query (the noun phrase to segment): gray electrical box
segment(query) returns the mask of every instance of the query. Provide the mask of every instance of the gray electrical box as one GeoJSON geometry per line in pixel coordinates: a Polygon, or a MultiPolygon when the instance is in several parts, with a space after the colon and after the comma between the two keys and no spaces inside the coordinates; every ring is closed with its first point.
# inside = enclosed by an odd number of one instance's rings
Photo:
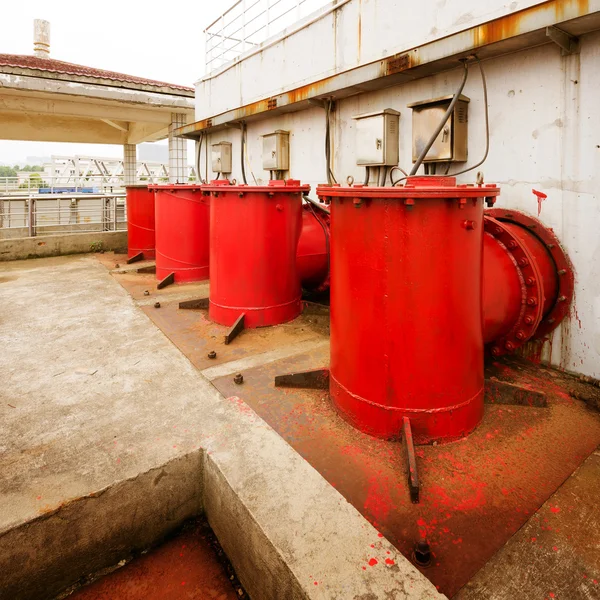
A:
{"type": "Polygon", "coordinates": [[[212,145],[212,171],[218,173],[232,173],[232,144],[229,142],[221,142],[212,145]]]}
{"type": "Polygon", "coordinates": [[[357,165],[364,166],[397,166],[399,161],[399,124],[400,112],[389,108],[381,111],[357,115],[352,118],[356,120],[356,149],[357,165]]]}
{"type": "MultiPolygon", "coordinates": [[[[461,94],[450,117],[425,157],[424,162],[466,162],[468,154],[468,104],[471,99],[461,94]]],[[[412,161],[416,161],[445,114],[453,97],[451,95],[430,100],[422,101],[408,105],[412,110],[412,125],[413,129],[412,144],[412,161]]]]}
{"type": "Polygon", "coordinates": [[[285,171],[289,170],[289,131],[277,130],[274,132],[263,136],[263,152],[262,156],[263,162],[263,170],[272,170],[285,171]]]}

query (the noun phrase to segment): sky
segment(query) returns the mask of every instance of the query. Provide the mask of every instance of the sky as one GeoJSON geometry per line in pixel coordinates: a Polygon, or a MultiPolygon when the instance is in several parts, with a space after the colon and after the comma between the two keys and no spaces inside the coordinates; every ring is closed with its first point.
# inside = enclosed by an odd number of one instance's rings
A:
{"type": "MultiPolygon", "coordinates": [[[[51,41],[50,56],[55,59],[168,82],[192,86],[204,73],[204,42],[203,29],[235,1],[179,0],[167,3],[126,0],[104,0],[98,3],[69,0],[28,0],[25,4],[11,3],[4,12],[5,21],[0,38],[0,53],[33,54],[33,22],[36,17],[51,22],[51,41]]],[[[27,156],[69,155],[73,154],[122,157],[122,146],[8,141],[0,141],[0,163],[12,164],[25,162],[27,156]]],[[[193,153],[188,147],[188,159],[192,161],[193,153]]]]}

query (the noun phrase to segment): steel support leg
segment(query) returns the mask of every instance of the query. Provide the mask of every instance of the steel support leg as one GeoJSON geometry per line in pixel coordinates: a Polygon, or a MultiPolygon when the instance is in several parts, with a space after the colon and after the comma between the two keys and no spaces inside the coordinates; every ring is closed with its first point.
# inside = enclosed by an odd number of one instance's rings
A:
{"type": "Polygon", "coordinates": [[[167,286],[173,284],[175,280],[175,273],[171,273],[168,275],[157,284],[157,289],[162,289],[167,286]]]}
{"type": "Polygon", "coordinates": [[[137,273],[143,274],[148,273],[152,274],[157,272],[156,271],[156,265],[148,265],[150,266],[141,267],[137,269],[137,273]]]}
{"type": "Polygon", "coordinates": [[[209,298],[201,298],[195,299],[179,302],[179,309],[207,309],[209,306],[209,298]]]}
{"type": "Polygon", "coordinates": [[[318,389],[329,390],[329,369],[324,368],[322,369],[310,370],[279,375],[275,377],[275,387],[290,387],[295,388],[318,389]]]}
{"type": "Polygon", "coordinates": [[[545,393],[540,391],[516,384],[502,381],[492,377],[485,380],[485,389],[484,402],[491,404],[516,405],[543,408],[547,407],[547,398],[545,393]]]}
{"type": "Polygon", "coordinates": [[[408,476],[408,484],[412,503],[419,503],[419,482],[414,443],[410,421],[409,417],[403,417],[403,444],[405,448],[407,458],[408,476]]]}
{"type": "Polygon", "coordinates": [[[229,345],[244,329],[245,313],[242,313],[231,327],[228,332],[224,337],[224,341],[225,345],[229,345]]]}
{"type": "Polygon", "coordinates": [[[131,264],[144,260],[144,256],[143,252],[139,252],[139,253],[133,256],[126,261],[127,264],[131,264]]]}

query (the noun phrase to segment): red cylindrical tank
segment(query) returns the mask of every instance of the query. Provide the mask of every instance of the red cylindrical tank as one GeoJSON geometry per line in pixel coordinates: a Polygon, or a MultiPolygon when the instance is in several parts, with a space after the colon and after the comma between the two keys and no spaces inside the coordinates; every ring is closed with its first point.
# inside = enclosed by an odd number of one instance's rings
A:
{"type": "Polygon", "coordinates": [[[191,185],[172,184],[150,186],[155,192],[156,220],[156,277],[161,280],[174,272],[176,283],[205,280],[209,277],[209,233],[210,197],[202,193],[201,185],[195,184],[191,185]]]}
{"type": "MultiPolygon", "coordinates": [[[[574,279],[572,266],[554,233],[539,220],[519,211],[503,209],[490,209],[484,214],[483,279],[483,328],[484,342],[496,356],[513,351],[531,339],[542,337],[557,327],[566,315],[573,296],[574,279]]],[[[298,263],[303,287],[323,291],[329,288],[328,256],[329,234],[329,215],[321,211],[316,212],[325,228],[319,227],[308,205],[304,205],[303,226],[298,252],[298,263]]]]}
{"type": "Polygon", "coordinates": [[[292,320],[301,313],[301,292],[296,259],[297,248],[302,224],[302,195],[311,188],[295,180],[270,181],[268,186],[231,185],[228,181],[217,180],[202,188],[211,195],[210,226],[210,263],[211,279],[209,305],[209,319],[230,327],[241,314],[245,314],[245,327],[250,328],[278,324],[292,320]]]}
{"type": "Polygon", "coordinates": [[[415,442],[448,441],[465,435],[476,427],[483,414],[482,258],[483,240],[483,200],[499,195],[498,187],[457,186],[453,177],[414,177],[403,187],[317,187],[318,196],[331,204],[331,331],[330,394],[341,415],[361,430],[380,437],[400,437],[403,417],[410,417],[415,442]]]}
{"type": "Polygon", "coordinates": [[[128,259],[142,252],[144,259],[155,259],[155,214],[154,195],[147,185],[131,185],[126,187],[127,220],[128,242],[128,259]]]}
{"type": "Polygon", "coordinates": [[[310,203],[305,203],[303,207],[302,216],[302,228],[297,251],[297,265],[302,288],[317,292],[327,290],[329,286],[329,249],[330,245],[329,214],[310,203]]]}

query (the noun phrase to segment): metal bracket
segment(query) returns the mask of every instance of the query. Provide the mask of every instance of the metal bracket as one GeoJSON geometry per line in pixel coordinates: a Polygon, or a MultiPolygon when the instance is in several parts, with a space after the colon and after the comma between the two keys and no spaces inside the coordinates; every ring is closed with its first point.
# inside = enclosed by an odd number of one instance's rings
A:
{"type": "Polygon", "coordinates": [[[568,33],[554,26],[550,26],[546,28],[546,36],[561,48],[563,56],[572,54],[579,53],[580,49],[579,44],[579,38],[568,33]]]}
{"type": "Polygon", "coordinates": [[[156,273],[156,265],[151,265],[147,266],[141,267],[137,269],[137,273],[142,273],[140,274],[149,273],[156,273]]]}
{"type": "Polygon", "coordinates": [[[202,298],[198,299],[194,299],[180,302],[179,305],[179,309],[207,309],[209,306],[209,298],[202,298]]]}
{"type": "Polygon", "coordinates": [[[157,284],[157,289],[162,289],[167,286],[173,284],[175,280],[175,273],[171,273],[168,275],[157,284]]]}
{"type": "Polygon", "coordinates": [[[228,332],[224,337],[224,341],[225,345],[229,345],[244,329],[245,313],[242,313],[234,323],[231,327],[228,332]]]}
{"type": "Polygon", "coordinates": [[[547,398],[545,393],[537,390],[530,389],[526,387],[512,383],[501,381],[494,377],[485,378],[485,389],[484,402],[490,404],[514,405],[547,408],[547,398]]]}
{"type": "Polygon", "coordinates": [[[415,504],[419,503],[419,495],[420,491],[419,486],[419,481],[414,443],[410,421],[409,417],[403,417],[403,434],[402,438],[407,458],[408,476],[408,483],[411,501],[415,504]]]}
{"type": "Polygon", "coordinates": [[[133,256],[126,261],[127,264],[130,264],[144,260],[144,256],[143,252],[139,252],[139,253],[133,256]]]}
{"type": "Polygon", "coordinates": [[[329,369],[324,368],[314,370],[302,371],[275,376],[275,387],[286,387],[312,389],[318,389],[329,390],[329,369]]]}

